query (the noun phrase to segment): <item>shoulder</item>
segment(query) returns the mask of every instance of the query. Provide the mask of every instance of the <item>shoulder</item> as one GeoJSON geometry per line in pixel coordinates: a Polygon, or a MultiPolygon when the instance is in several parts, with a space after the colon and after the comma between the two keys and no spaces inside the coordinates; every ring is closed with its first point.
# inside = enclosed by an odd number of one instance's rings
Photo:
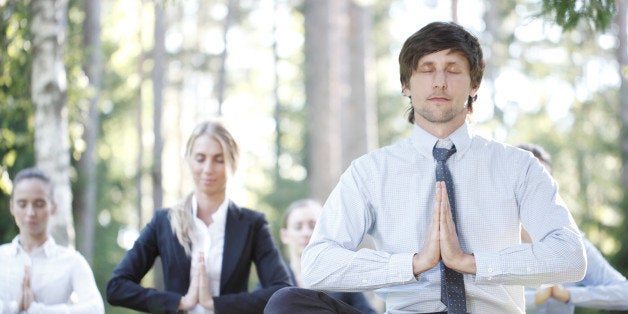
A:
{"type": "Polygon", "coordinates": [[[397,165],[401,163],[411,163],[414,159],[413,154],[408,153],[415,150],[409,138],[405,138],[394,143],[368,152],[353,160],[350,167],[357,170],[374,171],[386,166],[389,162],[393,162],[397,165]]]}
{"type": "Polygon", "coordinates": [[[82,266],[88,265],[87,261],[83,255],[80,252],[73,248],[59,245],[55,243],[54,249],[55,255],[59,258],[65,260],[69,264],[77,265],[82,266]]]}
{"type": "Polygon", "coordinates": [[[239,206],[232,201],[230,201],[227,209],[228,213],[228,217],[230,216],[239,220],[254,221],[265,221],[265,217],[264,213],[251,209],[244,207],[239,206]]]}
{"type": "Polygon", "coordinates": [[[10,252],[15,252],[15,245],[14,247],[13,243],[6,243],[1,245],[0,246],[0,255],[5,256],[8,254],[12,253],[10,252]]]}
{"type": "Polygon", "coordinates": [[[159,209],[154,212],[153,217],[151,221],[152,224],[158,224],[169,223],[170,218],[169,216],[171,209],[165,208],[167,209],[159,209]]]}
{"type": "Polygon", "coordinates": [[[523,163],[529,163],[535,159],[531,153],[527,151],[514,146],[491,139],[486,138],[479,135],[474,135],[471,145],[471,150],[479,155],[492,158],[496,161],[501,161],[523,163]]]}

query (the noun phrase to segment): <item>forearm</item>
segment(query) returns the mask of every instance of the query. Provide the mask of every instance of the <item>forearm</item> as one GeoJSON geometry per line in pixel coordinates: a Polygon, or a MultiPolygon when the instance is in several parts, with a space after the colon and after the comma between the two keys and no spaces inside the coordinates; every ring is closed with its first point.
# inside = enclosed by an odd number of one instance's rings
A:
{"type": "Polygon", "coordinates": [[[553,235],[548,235],[547,239],[533,244],[522,244],[507,248],[498,252],[474,252],[477,267],[476,280],[479,283],[512,284],[530,286],[549,283],[575,282],[582,279],[586,270],[586,260],[581,240],[578,234],[569,230],[563,229],[553,235]]]}
{"type": "Polygon", "coordinates": [[[31,303],[27,313],[32,314],[95,314],[104,313],[104,307],[102,301],[93,300],[93,301],[84,302],[75,304],[65,304],[67,303],[60,304],[48,305],[40,303],[35,302],[31,303]]]}
{"type": "Polygon", "coordinates": [[[624,280],[624,282],[612,285],[580,287],[568,287],[571,297],[569,302],[576,306],[581,307],[593,308],[607,310],[628,310],[628,282],[624,280]]]}
{"type": "Polygon", "coordinates": [[[355,252],[325,243],[321,243],[308,249],[302,258],[302,274],[304,282],[309,288],[333,291],[364,291],[416,281],[413,272],[412,260],[415,253],[390,254],[385,252],[363,249],[355,252]]]}

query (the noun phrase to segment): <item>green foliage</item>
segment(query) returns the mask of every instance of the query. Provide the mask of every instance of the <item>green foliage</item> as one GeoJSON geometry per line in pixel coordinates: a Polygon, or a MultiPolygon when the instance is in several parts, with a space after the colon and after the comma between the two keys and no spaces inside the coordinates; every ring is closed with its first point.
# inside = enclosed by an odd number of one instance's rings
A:
{"type": "Polygon", "coordinates": [[[9,210],[9,198],[11,187],[8,179],[12,179],[18,170],[34,165],[34,155],[32,125],[33,106],[30,100],[30,69],[31,65],[30,48],[30,35],[28,29],[28,1],[9,1],[4,5],[0,7],[0,66],[0,179],[0,202],[0,239],[2,243],[10,241],[18,232],[9,210]]]}
{"type": "Polygon", "coordinates": [[[574,30],[582,20],[591,28],[597,31],[603,31],[607,29],[617,11],[615,0],[587,0],[583,1],[565,0],[543,0],[542,6],[542,10],[538,17],[547,16],[566,31],[574,30]]]}

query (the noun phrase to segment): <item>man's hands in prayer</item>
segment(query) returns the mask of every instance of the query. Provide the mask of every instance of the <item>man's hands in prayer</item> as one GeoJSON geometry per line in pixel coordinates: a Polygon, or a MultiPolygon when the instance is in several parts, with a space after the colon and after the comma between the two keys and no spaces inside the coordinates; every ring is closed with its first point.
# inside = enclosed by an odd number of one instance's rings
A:
{"type": "Polygon", "coordinates": [[[212,311],[214,310],[214,303],[205,268],[203,252],[201,252],[198,257],[198,264],[192,268],[192,273],[193,273],[188,291],[185,296],[182,297],[179,304],[179,310],[192,310],[198,303],[206,309],[212,311]]]}
{"type": "Polygon", "coordinates": [[[435,205],[425,242],[421,251],[416,254],[413,259],[413,271],[415,275],[422,273],[436,266],[441,259],[446,266],[461,273],[466,273],[475,274],[477,271],[475,263],[475,259],[472,254],[465,254],[462,250],[459,243],[446,188],[444,182],[437,182],[435,200],[435,205]]]}

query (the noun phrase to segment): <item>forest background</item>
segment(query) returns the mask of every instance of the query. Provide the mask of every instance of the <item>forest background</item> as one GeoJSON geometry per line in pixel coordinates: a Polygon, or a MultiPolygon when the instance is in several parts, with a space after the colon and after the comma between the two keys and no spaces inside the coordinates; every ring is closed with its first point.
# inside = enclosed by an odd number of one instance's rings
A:
{"type": "MultiPolygon", "coordinates": [[[[60,209],[52,223],[53,236],[59,243],[76,247],[90,262],[102,293],[112,270],[157,208],[168,207],[193,189],[183,155],[184,144],[195,123],[219,116],[234,134],[243,149],[240,170],[230,185],[230,197],[238,204],[265,212],[276,238],[282,213],[291,201],[307,196],[323,202],[352,159],[407,135],[412,127],[404,118],[409,102],[400,95],[397,56],[404,39],[432,20],[456,21],[478,36],[485,52],[487,68],[472,118],[476,132],[515,145],[526,142],[541,144],[553,157],[554,174],[566,203],[585,234],[625,276],[628,272],[628,232],[623,226],[628,213],[628,143],[627,34],[625,1],[576,1],[522,0],[489,1],[333,0],[102,0],[0,0],[0,241],[9,242],[18,232],[8,208],[12,177],[21,169],[35,164],[53,175],[60,209]]],[[[145,279],[145,285],[160,285],[159,273],[155,272],[145,279]]],[[[106,313],[129,313],[133,311],[107,306],[106,313]]]]}

